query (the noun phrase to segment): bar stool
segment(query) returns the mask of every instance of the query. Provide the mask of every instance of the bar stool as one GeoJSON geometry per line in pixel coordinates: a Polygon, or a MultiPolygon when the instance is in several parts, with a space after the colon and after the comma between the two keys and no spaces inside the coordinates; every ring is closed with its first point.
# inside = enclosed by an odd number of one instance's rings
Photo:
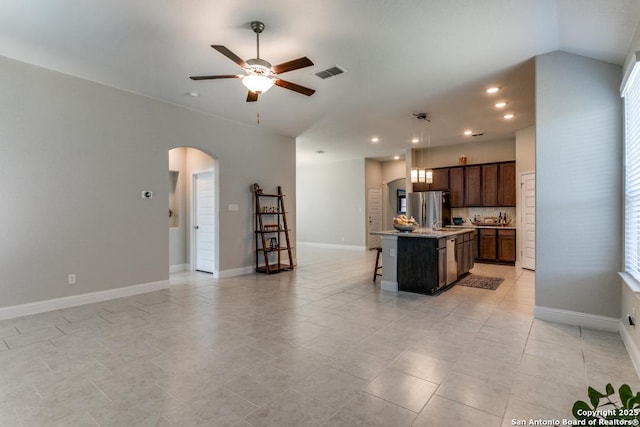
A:
{"type": "Polygon", "coordinates": [[[382,274],[377,272],[379,271],[378,270],[382,269],[382,265],[378,265],[380,264],[380,256],[382,251],[382,247],[375,247],[377,248],[373,248],[377,251],[376,255],[376,259],[373,277],[374,284],[376,280],[376,276],[382,276],[382,274]]]}

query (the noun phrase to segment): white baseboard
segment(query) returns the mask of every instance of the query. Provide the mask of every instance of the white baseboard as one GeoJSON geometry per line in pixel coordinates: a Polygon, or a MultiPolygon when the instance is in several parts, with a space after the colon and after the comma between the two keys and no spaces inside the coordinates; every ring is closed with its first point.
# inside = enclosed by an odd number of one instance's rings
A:
{"type": "Polygon", "coordinates": [[[640,377],[640,351],[633,340],[626,327],[623,318],[620,322],[620,334],[624,343],[631,360],[638,376],[640,377]]]}
{"type": "Polygon", "coordinates": [[[225,278],[238,276],[253,273],[255,270],[253,266],[247,266],[239,268],[219,271],[214,272],[214,278],[225,278]]]}
{"type": "Polygon", "coordinates": [[[398,289],[398,283],[395,281],[391,281],[381,280],[381,290],[389,292],[396,293],[397,295],[398,289]]]}
{"type": "Polygon", "coordinates": [[[0,320],[2,320],[29,315],[93,303],[119,298],[146,293],[168,288],[170,283],[167,279],[163,281],[153,282],[88,293],[23,304],[5,307],[0,307],[0,320]]]}
{"type": "Polygon", "coordinates": [[[537,319],[558,323],[586,327],[584,328],[613,332],[620,332],[620,319],[616,318],[566,310],[552,308],[539,306],[536,306],[534,314],[537,319]]]}
{"type": "Polygon", "coordinates": [[[297,242],[297,247],[308,247],[330,249],[336,249],[365,252],[368,249],[364,246],[342,245],[338,244],[318,243],[312,242],[297,242]]]}
{"type": "Polygon", "coordinates": [[[169,272],[171,273],[175,273],[183,271],[189,271],[190,267],[190,265],[188,264],[178,264],[176,265],[171,265],[170,268],[169,272]]]}

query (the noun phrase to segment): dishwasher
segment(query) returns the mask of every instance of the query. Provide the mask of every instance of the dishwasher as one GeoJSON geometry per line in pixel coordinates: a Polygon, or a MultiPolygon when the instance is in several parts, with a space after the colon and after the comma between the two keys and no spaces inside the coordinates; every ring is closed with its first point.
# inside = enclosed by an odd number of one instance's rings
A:
{"type": "Polygon", "coordinates": [[[446,285],[449,285],[454,282],[457,278],[457,270],[456,247],[456,237],[447,238],[446,247],[446,258],[447,262],[446,275],[446,285]]]}

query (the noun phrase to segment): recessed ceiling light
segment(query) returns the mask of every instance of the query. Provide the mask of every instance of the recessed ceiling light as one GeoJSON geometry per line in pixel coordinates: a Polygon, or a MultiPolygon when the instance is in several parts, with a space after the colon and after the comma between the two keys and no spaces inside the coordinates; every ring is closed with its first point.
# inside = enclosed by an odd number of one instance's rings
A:
{"type": "Polygon", "coordinates": [[[392,158],[395,160],[399,160],[400,158],[401,157],[397,155],[392,158]]]}
{"type": "Polygon", "coordinates": [[[464,135],[468,135],[466,136],[472,135],[473,131],[471,130],[465,130],[464,133],[464,135]]]}
{"type": "Polygon", "coordinates": [[[489,87],[491,88],[486,89],[486,93],[491,94],[497,93],[500,89],[499,87],[489,87]]]}
{"type": "Polygon", "coordinates": [[[508,120],[514,118],[515,114],[511,113],[510,113],[503,115],[503,118],[508,120]]]}
{"type": "Polygon", "coordinates": [[[372,139],[371,137],[371,142],[376,143],[380,142],[379,141],[379,138],[377,137],[373,137],[372,139]]]}
{"type": "Polygon", "coordinates": [[[187,93],[188,96],[193,97],[198,97],[200,96],[199,92],[193,91],[191,91],[187,93]]]}
{"type": "Polygon", "coordinates": [[[507,104],[507,102],[503,101],[496,103],[495,106],[497,108],[504,108],[507,104]]]}
{"type": "Polygon", "coordinates": [[[417,138],[412,138],[411,142],[415,144],[419,142],[419,139],[417,138]]]}

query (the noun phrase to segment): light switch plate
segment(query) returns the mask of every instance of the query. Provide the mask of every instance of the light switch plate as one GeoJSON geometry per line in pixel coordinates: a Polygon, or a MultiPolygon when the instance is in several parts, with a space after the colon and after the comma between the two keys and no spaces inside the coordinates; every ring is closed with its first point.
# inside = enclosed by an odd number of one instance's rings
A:
{"type": "Polygon", "coordinates": [[[239,211],[239,206],[236,204],[229,204],[228,207],[228,211],[239,211]]]}

